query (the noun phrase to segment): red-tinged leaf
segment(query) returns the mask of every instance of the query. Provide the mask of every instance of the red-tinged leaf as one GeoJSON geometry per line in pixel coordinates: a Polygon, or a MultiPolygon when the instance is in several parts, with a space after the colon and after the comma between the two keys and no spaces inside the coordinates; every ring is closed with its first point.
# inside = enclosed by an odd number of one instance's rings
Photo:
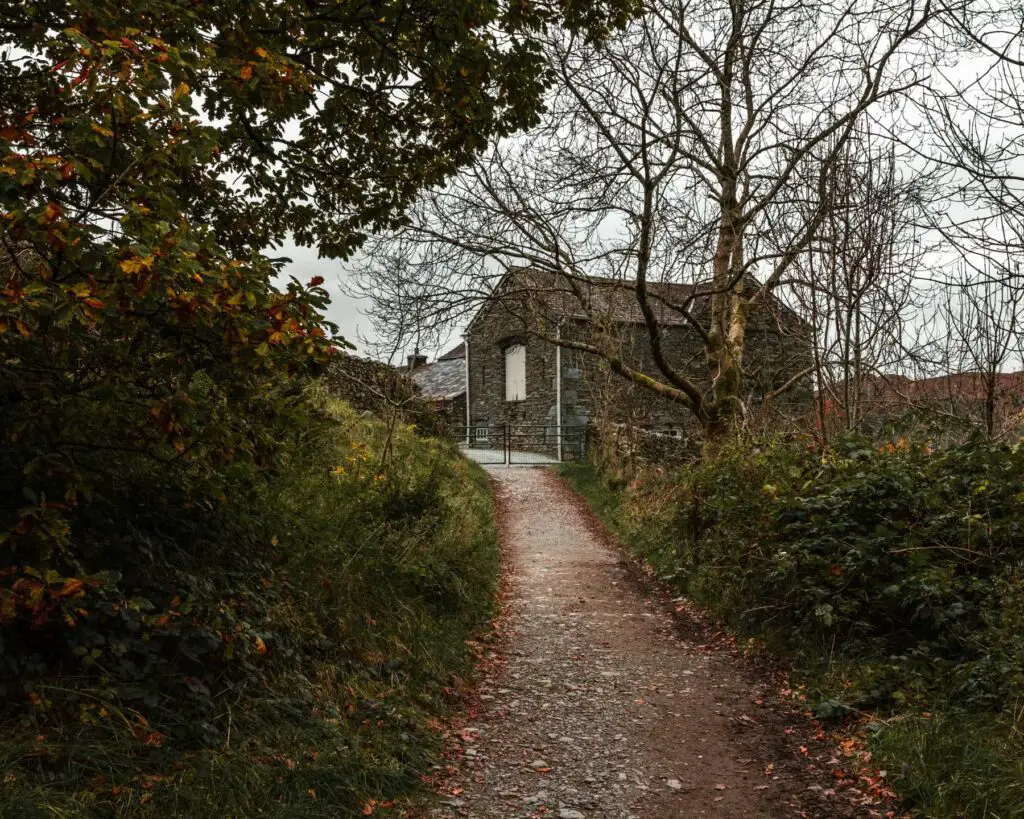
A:
{"type": "Polygon", "coordinates": [[[44,209],[39,221],[43,224],[49,224],[60,218],[63,212],[61,206],[55,202],[48,202],[44,209]]]}
{"type": "Polygon", "coordinates": [[[58,596],[63,598],[73,596],[78,597],[84,595],[84,584],[83,580],[76,578],[69,578],[64,584],[58,593],[58,596]]]}

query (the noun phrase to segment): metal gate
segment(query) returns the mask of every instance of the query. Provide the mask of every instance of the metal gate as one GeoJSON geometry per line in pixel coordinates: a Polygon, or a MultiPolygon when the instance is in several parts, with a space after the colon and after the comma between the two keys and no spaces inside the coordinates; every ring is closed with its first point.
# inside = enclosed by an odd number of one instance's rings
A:
{"type": "Polygon", "coordinates": [[[545,465],[583,458],[585,451],[584,426],[573,426],[504,424],[477,425],[452,429],[449,434],[466,455],[479,463],[489,465],[545,465]]]}

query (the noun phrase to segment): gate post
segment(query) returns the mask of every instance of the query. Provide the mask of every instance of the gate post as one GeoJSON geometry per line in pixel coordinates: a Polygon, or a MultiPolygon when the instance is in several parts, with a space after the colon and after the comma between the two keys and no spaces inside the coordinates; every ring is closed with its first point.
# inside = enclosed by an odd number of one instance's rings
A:
{"type": "Polygon", "coordinates": [[[504,461],[504,465],[508,466],[510,463],[510,444],[509,425],[506,421],[503,425],[503,439],[504,461]]]}

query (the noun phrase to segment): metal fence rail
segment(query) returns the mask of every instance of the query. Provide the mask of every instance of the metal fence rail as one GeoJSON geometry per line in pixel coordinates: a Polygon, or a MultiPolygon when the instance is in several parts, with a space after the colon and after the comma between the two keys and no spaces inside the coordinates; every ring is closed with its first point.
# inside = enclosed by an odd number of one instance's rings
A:
{"type": "Polygon", "coordinates": [[[449,434],[467,456],[482,464],[497,465],[545,465],[583,458],[585,451],[585,441],[584,428],[580,426],[533,425],[504,423],[453,428],[449,430],[449,434]]]}

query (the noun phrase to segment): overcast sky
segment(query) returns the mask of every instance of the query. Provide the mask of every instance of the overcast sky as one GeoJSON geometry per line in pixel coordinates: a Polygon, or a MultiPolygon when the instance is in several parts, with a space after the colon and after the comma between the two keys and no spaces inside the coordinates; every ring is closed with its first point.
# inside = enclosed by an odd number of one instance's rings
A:
{"type": "MultiPolygon", "coordinates": [[[[377,338],[365,313],[370,307],[369,300],[355,298],[343,292],[342,281],[345,274],[345,264],[337,260],[319,258],[316,249],[297,246],[291,242],[286,242],[280,249],[268,251],[267,255],[274,257],[289,257],[292,261],[285,267],[284,282],[291,275],[304,284],[317,274],[324,278],[324,286],[331,295],[331,303],[326,314],[328,319],[338,325],[340,334],[357,347],[354,354],[374,358],[387,358],[369,347],[377,338]]],[[[421,351],[432,359],[441,353],[459,343],[460,339],[457,334],[438,350],[430,349],[421,351]]],[[[400,363],[411,350],[402,350],[395,358],[394,363],[400,363]]]]}
{"type": "Polygon", "coordinates": [[[341,293],[340,278],[343,265],[337,260],[319,258],[315,248],[299,247],[289,241],[279,250],[269,252],[268,255],[289,257],[292,261],[285,268],[286,277],[290,275],[305,283],[314,276],[319,275],[324,278],[324,286],[331,295],[332,302],[327,312],[327,318],[339,326],[341,335],[359,348],[363,347],[358,338],[372,334],[369,322],[363,314],[368,305],[341,293]]]}

